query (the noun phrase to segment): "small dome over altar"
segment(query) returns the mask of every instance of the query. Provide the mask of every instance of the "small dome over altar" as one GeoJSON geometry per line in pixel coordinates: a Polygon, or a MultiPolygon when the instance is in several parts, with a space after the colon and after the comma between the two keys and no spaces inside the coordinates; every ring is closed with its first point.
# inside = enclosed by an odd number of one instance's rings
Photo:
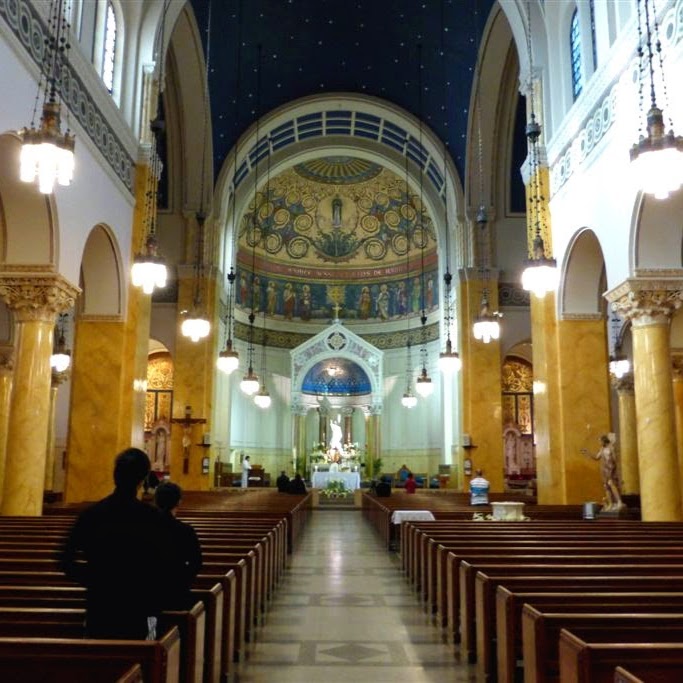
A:
{"type": "Polygon", "coordinates": [[[349,359],[339,358],[322,360],[309,369],[303,380],[301,389],[304,394],[345,396],[358,396],[370,394],[372,390],[370,379],[365,371],[358,365],[349,359]]]}

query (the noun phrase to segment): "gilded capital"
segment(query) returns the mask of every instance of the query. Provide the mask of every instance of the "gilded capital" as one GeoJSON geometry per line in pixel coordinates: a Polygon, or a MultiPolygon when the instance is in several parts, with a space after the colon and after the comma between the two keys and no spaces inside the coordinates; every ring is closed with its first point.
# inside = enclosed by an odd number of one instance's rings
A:
{"type": "Polygon", "coordinates": [[[634,379],[633,374],[631,372],[624,374],[621,378],[612,377],[612,384],[615,389],[619,393],[630,394],[634,394],[634,379]]]}
{"type": "Polygon", "coordinates": [[[70,375],[69,370],[58,372],[53,367],[51,377],[51,387],[57,387],[68,380],[70,375]]]}
{"type": "Polygon", "coordinates": [[[0,296],[5,302],[18,322],[33,321],[54,322],[57,315],[72,309],[81,290],[59,274],[26,272],[16,272],[11,274],[0,274],[0,296]]]}
{"type": "Polygon", "coordinates": [[[683,281],[676,279],[646,280],[635,278],[631,278],[604,295],[611,304],[611,308],[623,318],[631,321],[634,328],[660,324],[667,324],[674,311],[683,305],[683,281]]]}

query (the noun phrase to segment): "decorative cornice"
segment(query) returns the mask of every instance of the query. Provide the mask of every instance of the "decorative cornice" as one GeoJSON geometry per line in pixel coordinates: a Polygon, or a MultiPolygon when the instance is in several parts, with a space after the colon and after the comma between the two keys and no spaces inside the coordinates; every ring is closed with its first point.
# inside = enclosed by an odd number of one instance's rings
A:
{"type": "Polygon", "coordinates": [[[123,317],[118,315],[96,314],[83,314],[78,317],[79,323],[120,323],[123,321],[123,317]]]}
{"type": "Polygon", "coordinates": [[[630,278],[605,294],[605,298],[611,303],[611,308],[623,318],[631,321],[634,327],[642,327],[651,325],[668,323],[672,313],[683,305],[683,281],[677,278],[668,279],[662,278],[655,280],[630,278]]]}
{"type": "Polygon", "coordinates": [[[560,317],[560,321],[603,321],[606,317],[600,313],[563,313],[560,317]]]}
{"type": "Polygon", "coordinates": [[[612,384],[615,389],[618,393],[630,394],[634,394],[634,378],[632,373],[627,373],[620,378],[612,377],[612,384]]]}
{"type": "MultiPolygon", "coordinates": [[[[117,176],[132,194],[133,172],[135,161],[119,138],[72,65],[72,63],[61,64],[61,82],[60,93],[64,102],[117,176]]],[[[43,18],[32,3],[22,0],[0,0],[0,15],[37,67],[42,68],[44,48],[49,34],[43,18]]]]}
{"type": "Polygon", "coordinates": [[[27,273],[9,275],[2,273],[0,277],[0,295],[19,322],[32,321],[54,322],[57,314],[67,311],[74,307],[77,297],[82,291],[59,274],[27,273]]]}

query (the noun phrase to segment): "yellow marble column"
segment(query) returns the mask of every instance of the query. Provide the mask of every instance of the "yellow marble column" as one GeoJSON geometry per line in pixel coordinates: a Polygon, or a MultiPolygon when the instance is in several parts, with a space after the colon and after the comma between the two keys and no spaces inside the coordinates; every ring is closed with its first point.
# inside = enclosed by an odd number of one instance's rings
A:
{"type": "Polygon", "coordinates": [[[614,310],[632,322],[633,361],[642,520],[647,521],[677,521],[682,519],[681,493],[678,458],[672,376],[670,340],[670,317],[680,298],[680,283],[673,280],[650,281],[633,277],[606,294],[614,310]]]}
{"type": "Polygon", "coordinates": [[[33,273],[21,273],[0,276],[0,295],[13,313],[15,324],[15,354],[14,373],[10,403],[10,415],[7,433],[4,490],[0,512],[4,515],[28,515],[39,516],[42,512],[45,471],[45,462],[49,417],[51,375],[50,358],[53,346],[53,330],[57,314],[73,308],[79,289],[57,274],[33,273]]]}
{"type": "MultiPolygon", "coordinates": [[[[175,343],[174,376],[173,419],[183,419],[186,406],[192,406],[192,417],[206,420],[205,424],[193,430],[195,442],[191,447],[187,473],[183,466],[182,425],[174,423],[172,427],[170,469],[171,478],[186,490],[208,490],[211,485],[210,476],[202,471],[202,458],[209,454],[200,446],[202,433],[211,431],[210,419],[212,413],[214,373],[217,354],[216,325],[212,323],[210,335],[195,343],[180,333],[180,315],[175,343]]],[[[178,297],[178,311],[191,310],[194,291],[194,269],[184,266],[179,268],[178,297]]],[[[215,321],[214,311],[216,299],[212,276],[206,276],[200,284],[205,311],[210,321],[215,321]]]]}
{"type": "Polygon", "coordinates": [[[541,299],[532,294],[530,298],[532,341],[534,420],[535,449],[537,473],[537,495],[539,504],[561,504],[565,502],[566,482],[562,456],[562,442],[559,415],[560,396],[558,370],[559,362],[559,352],[557,342],[557,328],[558,324],[555,307],[555,293],[548,293],[541,299]]]}
{"type": "Polygon", "coordinates": [[[55,428],[56,402],[59,385],[63,383],[68,377],[68,372],[56,372],[53,367],[51,377],[49,413],[47,443],[45,465],[45,491],[52,491],[54,483],[54,465],[55,461],[54,457],[55,447],[55,428]]]}
{"type": "Polygon", "coordinates": [[[10,353],[2,353],[0,356],[0,506],[2,501],[4,476],[6,459],[6,440],[9,422],[10,400],[12,385],[13,369],[13,360],[10,353]]]}
{"type": "Polygon", "coordinates": [[[365,478],[370,479],[379,475],[382,472],[375,472],[374,461],[381,458],[381,409],[374,406],[367,409],[366,416],[366,445],[365,468],[365,478]]]}
{"type": "Polygon", "coordinates": [[[627,494],[638,494],[640,489],[639,485],[636,406],[635,402],[633,373],[628,373],[622,377],[612,381],[616,390],[618,399],[619,433],[617,444],[619,458],[622,493],[627,494]]]}
{"type": "Polygon", "coordinates": [[[672,358],[673,387],[676,429],[676,439],[678,452],[679,476],[683,487],[683,357],[679,354],[674,354],[672,358]]]}
{"type": "Polygon", "coordinates": [[[610,385],[608,366],[607,331],[604,318],[600,314],[592,315],[583,314],[579,316],[566,315],[557,324],[557,369],[560,401],[551,408],[557,415],[559,434],[554,447],[559,449],[561,468],[564,474],[564,484],[558,502],[569,504],[603,500],[604,492],[598,464],[580,452],[584,448],[593,454],[600,447],[599,436],[611,432],[610,385]]]}
{"type": "MultiPolygon", "coordinates": [[[[470,435],[472,447],[460,456],[472,459],[472,477],[478,468],[482,470],[491,484],[491,492],[502,492],[504,488],[504,477],[501,380],[501,355],[499,339],[486,344],[473,338],[472,326],[480,312],[483,287],[487,287],[490,310],[495,311],[498,305],[498,280],[493,272],[489,272],[490,277],[486,280],[482,269],[460,270],[460,293],[459,298],[461,311],[460,340],[462,367],[461,376],[463,396],[463,433],[470,435]]],[[[469,485],[469,477],[463,483],[466,491],[469,485]]]]}

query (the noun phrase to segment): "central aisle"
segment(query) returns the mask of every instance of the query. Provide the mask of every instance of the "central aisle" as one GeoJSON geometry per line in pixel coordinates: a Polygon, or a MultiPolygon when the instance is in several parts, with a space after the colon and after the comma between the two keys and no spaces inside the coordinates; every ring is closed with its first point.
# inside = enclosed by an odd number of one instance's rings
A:
{"type": "Polygon", "coordinates": [[[331,683],[366,681],[374,683],[453,683],[475,680],[474,667],[459,664],[454,657],[454,649],[442,643],[437,629],[431,624],[401,572],[396,557],[384,549],[371,527],[364,521],[359,511],[315,510],[287,572],[246,663],[241,665],[237,678],[240,683],[331,683]]]}

